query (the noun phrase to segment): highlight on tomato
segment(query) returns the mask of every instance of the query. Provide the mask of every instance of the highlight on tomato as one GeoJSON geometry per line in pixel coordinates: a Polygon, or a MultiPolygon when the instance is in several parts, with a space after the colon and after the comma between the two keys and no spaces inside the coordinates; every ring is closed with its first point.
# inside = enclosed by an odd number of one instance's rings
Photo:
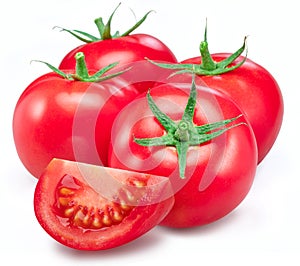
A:
{"type": "Polygon", "coordinates": [[[151,12],[147,12],[139,21],[128,30],[121,34],[118,30],[115,34],[111,33],[111,22],[120,4],[119,4],[110,16],[106,24],[103,21],[102,17],[95,19],[94,21],[99,33],[99,37],[80,30],[71,30],[58,27],[63,31],[70,33],[70,34],[85,43],[75,48],[66,54],[62,60],[59,67],[61,69],[73,69],[76,63],[74,59],[75,54],[82,51],[86,56],[86,64],[89,69],[100,69],[114,62],[118,62],[120,67],[132,67],[131,71],[124,73],[123,78],[136,87],[140,92],[144,92],[154,85],[158,79],[171,72],[167,70],[163,70],[156,66],[146,63],[145,57],[161,62],[178,63],[176,57],[168,46],[159,39],[148,34],[142,33],[131,33],[135,30],[143,23],[151,12]]]}
{"type": "Polygon", "coordinates": [[[275,142],[280,131],[283,119],[284,105],[280,88],[277,82],[270,72],[260,65],[251,60],[246,56],[241,55],[246,49],[246,36],[242,45],[234,54],[226,53],[220,53],[210,54],[208,47],[207,34],[207,26],[206,24],[204,39],[200,44],[200,52],[201,56],[186,59],[179,63],[175,64],[151,62],[165,69],[171,69],[174,71],[170,82],[184,82],[185,77],[179,74],[184,73],[193,73],[199,76],[208,87],[221,92],[231,97],[236,104],[242,109],[250,123],[255,135],[258,149],[258,164],[264,159],[271,149],[275,142]]]}
{"type": "Polygon", "coordinates": [[[80,250],[99,250],[108,249],[120,246],[134,240],[149,231],[161,221],[173,206],[174,200],[169,180],[164,177],[121,170],[87,164],[58,159],[53,159],[39,179],[34,193],[34,210],[38,221],[46,232],[53,238],[63,245],[80,250]]]}
{"type": "Polygon", "coordinates": [[[153,88],[146,94],[140,96],[124,108],[118,115],[113,125],[111,143],[109,153],[109,166],[124,169],[165,176],[169,178],[175,195],[175,203],[173,208],[160,224],[172,227],[188,227],[204,225],[215,221],[230,213],[241,203],[248,193],[254,180],[257,164],[257,149],[254,134],[244,113],[228,96],[204,86],[203,82],[198,76],[189,83],[176,83],[164,84],[153,88]]]}
{"type": "Polygon", "coordinates": [[[79,53],[75,55],[77,64],[75,70],[60,70],[45,62],[53,71],[38,78],[29,85],[19,98],[15,108],[13,120],[13,132],[16,149],[20,159],[28,171],[37,179],[53,157],[101,165],[106,165],[112,123],[119,110],[138,95],[138,91],[121,77],[126,69],[116,68],[117,62],[111,64],[97,71],[87,68],[84,53],[79,53]]]}

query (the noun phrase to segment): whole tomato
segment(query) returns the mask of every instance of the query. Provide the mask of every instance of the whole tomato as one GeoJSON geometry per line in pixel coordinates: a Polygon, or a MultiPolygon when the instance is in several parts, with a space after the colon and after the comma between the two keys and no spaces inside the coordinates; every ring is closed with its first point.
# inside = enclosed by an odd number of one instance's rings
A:
{"type": "Polygon", "coordinates": [[[70,51],[62,60],[59,67],[61,69],[73,69],[75,65],[74,55],[79,52],[83,52],[86,57],[86,64],[89,69],[100,69],[114,62],[119,62],[119,66],[131,67],[131,71],[124,73],[123,78],[132,83],[142,92],[146,90],[159,80],[163,72],[170,73],[168,70],[162,70],[158,67],[147,63],[144,57],[148,57],[159,62],[167,62],[176,63],[177,59],[173,53],[162,41],[155,37],[147,34],[131,34],[131,32],[144,22],[151,11],[149,12],[130,29],[123,34],[119,34],[119,32],[112,34],[110,24],[118,5],[110,17],[106,25],[103,22],[102,18],[95,19],[95,23],[99,31],[100,37],[96,37],[81,31],[61,29],[70,33],[74,36],[86,43],[70,51]]]}
{"type": "Polygon", "coordinates": [[[216,91],[199,85],[196,89],[196,81],[202,82],[197,78],[192,84],[188,83],[165,84],[155,87],[146,95],[140,96],[124,108],[118,115],[113,125],[108,166],[166,176],[170,179],[175,197],[174,207],[161,224],[172,227],[187,227],[203,225],[213,222],[231,212],[246,196],[252,184],[255,175],[257,163],[257,149],[254,135],[248,121],[236,104],[227,96],[216,91]]]}
{"type": "Polygon", "coordinates": [[[154,63],[164,68],[177,70],[178,75],[174,75],[169,81],[176,82],[183,82],[185,78],[179,74],[185,72],[197,74],[202,80],[203,84],[213,89],[221,92],[231,97],[239,107],[243,110],[253,129],[256,139],[258,150],[258,164],[262,161],[269,152],[275,142],[280,130],[283,120],[284,104],[280,88],[274,77],[262,66],[245,57],[241,56],[246,47],[246,37],[242,47],[232,54],[226,53],[209,54],[208,45],[205,32],[205,39],[200,45],[201,56],[187,59],[177,64],[160,64],[154,63]]]}
{"type": "Polygon", "coordinates": [[[60,71],[49,65],[55,71],[44,75],[32,82],[21,95],[16,105],[13,120],[13,132],[16,149],[22,162],[31,174],[38,178],[52,158],[57,158],[73,160],[101,165],[107,165],[107,155],[110,138],[110,132],[113,121],[119,110],[138,95],[137,90],[124,81],[118,74],[102,75],[113,67],[112,65],[93,74],[88,73],[84,60],[84,55],[80,53],[76,55],[78,63],[76,71],[60,71]]]}

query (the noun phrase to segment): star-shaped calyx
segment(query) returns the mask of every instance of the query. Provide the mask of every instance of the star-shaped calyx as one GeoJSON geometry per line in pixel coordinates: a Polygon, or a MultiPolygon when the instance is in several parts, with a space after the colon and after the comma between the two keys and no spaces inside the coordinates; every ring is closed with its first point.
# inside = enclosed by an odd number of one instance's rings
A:
{"type": "Polygon", "coordinates": [[[243,45],[236,51],[221,61],[217,62],[214,61],[210,53],[208,48],[207,35],[207,23],[206,23],[204,36],[204,40],[200,44],[199,50],[201,55],[201,64],[179,63],[176,64],[172,63],[159,63],[154,61],[147,58],[146,59],[153,64],[162,68],[170,69],[175,71],[171,76],[184,73],[190,73],[198,75],[210,76],[219,75],[232,71],[242,66],[247,59],[247,49],[246,44],[247,36],[244,37],[243,45]],[[242,54],[246,49],[246,54],[244,58],[239,62],[237,64],[233,64],[235,60],[242,55],[242,54]]]}
{"type": "Polygon", "coordinates": [[[148,104],[152,112],[159,122],[162,125],[166,132],[163,136],[152,138],[134,138],[134,141],[141,146],[174,146],[177,150],[179,169],[180,178],[185,178],[185,172],[188,150],[190,146],[196,146],[209,141],[219,136],[225,132],[235,127],[245,124],[244,122],[238,123],[225,128],[225,126],[240,118],[243,115],[241,114],[236,117],[228,119],[218,122],[201,125],[195,125],[193,121],[197,98],[197,90],[194,77],[193,78],[190,93],[184,112],[180,121],[174,121],[166,114],[161,111],[155,103],[148,90],[147,97],[148,104]]]}

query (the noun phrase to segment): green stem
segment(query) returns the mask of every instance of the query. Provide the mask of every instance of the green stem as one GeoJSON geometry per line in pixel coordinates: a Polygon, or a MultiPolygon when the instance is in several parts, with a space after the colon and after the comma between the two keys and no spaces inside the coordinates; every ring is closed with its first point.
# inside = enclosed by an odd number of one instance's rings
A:
{"type": "Polygon", "coordinates": [[[180,121],[175,132],[174,137],[180,142],[189,142],[190,138],[190,132],[189,134],[190,127],[189,123],[186,121],[180,121]]]}
{"type": "Polygon", "coordinates": [[[206,70],[207,71],[211,71],[216,69],[217,68],[217,64],[214,61],[209,51],[208,47],[208,43],[203,41],[200,45],[201,61],[202,61],[201,68],[206,70]]]}
{"type": "Polygon", "coordinates": [[[208,48],[207,35],[207,21],[206,23],[204,37],[204,42],[203,40],[200,44],[200,52],[202,59],[201,59],[202,61],[201,68],[209,71],[211,70],[215,70],[217,66],[217,65],[214,61],[210,53],[208,48]]]}
{"type": "Polygon", "coordinates": [[[88,70],[86,65],[84,53],[80,52],[79,52],[75,54],[76,64],[76,72],[75,77],[78,77],[79,80],[84,80],[88,78],[89,76],[88,70]]]}

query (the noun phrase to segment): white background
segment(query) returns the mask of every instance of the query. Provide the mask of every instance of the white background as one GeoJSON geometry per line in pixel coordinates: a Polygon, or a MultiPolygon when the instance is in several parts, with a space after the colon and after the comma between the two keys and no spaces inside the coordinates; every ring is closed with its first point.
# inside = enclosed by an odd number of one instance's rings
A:
{"type": "Polygon", "coordinates": [[[276,262],[287,265],[299,265],[300,213],[300,176],[297,165],[299,164],[299,117],[300,99],[299,66],[300,58],[299,31],[300,19],[297,1],[292,0],[278,1],[264,1],[260,0],[244,1],[231,0],[197,1],[188,0],[172,1],[155,0],[151,1],[133,0],[124,1],[117,13],[113,22],[113,29],[124,31],[136,21],[130,9],[131,7],[139,19],[150,9],[156,10],[137,31],[155,35],[168,45],[180,60],[199,55],[198,46],[203,37],[205,19],[208,18],[208,38],[211,52],[232,52],[241,46],[244,36],[249,35],[248,41],[249,57],[269,70],[277,80],[282,90],[285,103],[285,111],[283,127],[274,147],[258,168],[255,182],[248,196],[234,212],[219,221],[207,226],[185,230],[172,230],[161,227],[157,227],[136,241],[115,249],[99,252],[80,252],[62,246],[45,233],[36,220],[33,210],[33,193],[37,180],[27,172],[17,157],[13,141],[11,128],[13,111],[18,98],[27,85],[41,74],[49,72],[43,64],[29,62],[34,59],[44,60],[57,66],[64,54],[81,43],[67,34],[52,30],[53,26],[84,30],[96,34],[97,30],[93,22],[94,18],[103,16],[106,20],[119,1],[69,0],[33,1],[35,0],[19,1],[9,0],[1,8],[1,52],[0,141],[1,178],[0,183],[0,258],[7,265],[93,265],[171,265],[176,262],[193,265],[271,265],[276,262]]]}

